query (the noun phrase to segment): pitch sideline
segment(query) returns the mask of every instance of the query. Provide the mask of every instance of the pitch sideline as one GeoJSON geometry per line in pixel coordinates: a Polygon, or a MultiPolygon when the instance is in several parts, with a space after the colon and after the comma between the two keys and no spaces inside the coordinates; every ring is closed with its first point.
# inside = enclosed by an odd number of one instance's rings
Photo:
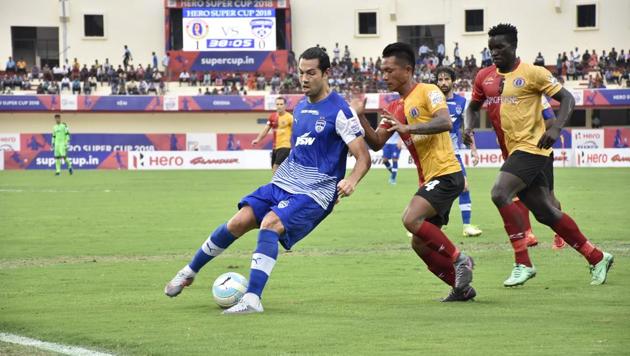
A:
{"type": "Polygon", "coordinates": [[[74,346],[60,344],[42,341],[13,334],[0,332],[0,341],[27,346],[35,347],[39,349],[51,351],[67,355],[76,356],[113,356],[113,354],[105,353],[74,346]]]}

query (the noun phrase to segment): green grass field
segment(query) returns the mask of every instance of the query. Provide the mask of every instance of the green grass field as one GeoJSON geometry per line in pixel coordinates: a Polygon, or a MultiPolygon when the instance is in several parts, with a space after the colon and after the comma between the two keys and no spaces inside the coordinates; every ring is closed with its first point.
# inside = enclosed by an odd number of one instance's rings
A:
{"type": "MultiPolygon", "coordinates": [[[[401,170],[398,186],[389,186],[385,170],[372,170],[352,197],[345,199],[319,227],[289,253],[281,253],[264,295],[265,314],[224,317],[212,300],[210,285],[219,274],[232,270],[248,276],[251,251],[255,248],[256,234],[250,232],[201,272],[194,284],[174,300],[163,295],[164,284],[182,267],[214,228],[234,214],[237,200],[271,178],[269,171],[191,172],[77,171],[74,176],[53,177],[52,172],[0,171],[0,331],[125,355],[363,354],[568,355],[628,355],[630,328],[630,296],[629,169],[567,169],[556,169],[556,192],[564,207],[593,241],[616,256],[607,285],[592,287],[586,261],[571,249],[551,251],[552,231],[534,222],[534,230],[541,244],[530,252],[539,274],[522,288],[508,289],[501,285],[512,269],[512,251],[489,194],[497,169],[474,169],[469,172],[473,196],[473,221],[485,231],[479,238],[462,238],[459,208],[454,206],[446,234],[477,261],[473,284],[479,293],[475,303],[437,303],[449,291],[414,254],[400,222],[401,212],[415,191],[417,178],[412,170],[401,170]]],[[[0,354],[32,354],[33,350],[0,343],[0,354]]]]}

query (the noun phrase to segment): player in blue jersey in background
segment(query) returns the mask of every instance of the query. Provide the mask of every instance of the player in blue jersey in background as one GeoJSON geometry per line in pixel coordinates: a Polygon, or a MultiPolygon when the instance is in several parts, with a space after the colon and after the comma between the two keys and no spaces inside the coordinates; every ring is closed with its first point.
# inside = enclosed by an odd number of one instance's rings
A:
{"type": "Polygon", "coordinates": [[[252,257],[248,290],[238,304],[224,311],[224,314],[262,313],[261,295],[278,256],[278,243],[288,250],[314,229],[332,210],[339,198],[350,196],[371,165],[371,159],[363,135],[363,130],[356,114],[341,96],[329,88],[330,61],[328,55],[320,47],[308,48],[300,57],[299,64],[300,83],[305,96],[294,108],[293,132],[291,137],[292,149],[288,157],[278,168],[269,184],[262,186],[242,199],[238,205],[239,210],[228,222],[219,226],[205,241],[192,259],[165,287],[165,295],[175,298],[185,287],[190,285],[201,268],[231,245],[235,240],[250,230],[259,228],[258,243],[252,257]],[[345,178],[348,150],[356,159],[356,164],[349,176],[345,178]]]}
{"type": "Polygon", "coordinates": [[[383,147],[383,154],[382,159],[383,163],[387,169],[390,173],[389,183],[395,186],[396,182],[398,169],[398,161],[402,146],[403,142],[398,133],[399,132],[395,132],[387,141],[383,147]]]}
{"type": "MultiPolygon", "coordinates": [[[[469,237],[480,236],[483,232],[476,226],[471,224],[472,204],[469,188],[469,182],[466,175],[466,171],[460,155],[460,148],[462,145],[462,140],[461,136],[462,132],[463,117],[466,106],[466,100],[463,96],[458,95],[453,92],[453,84],[456,78],[455,73],[451,68],[445,67],[439,67],[436,71],[437,85],[445,96],[449,112],[452,122],[452,127],[450,134],[456,157],[460,164],[465,178],[465,184],[463,192],[459,195],[459,205],[461,213],[463,225],[463,236],[469,237]]],[[[473,165],[478,164],[478,155],[474,143],[471,147],[471,153],[473,165]]]]}

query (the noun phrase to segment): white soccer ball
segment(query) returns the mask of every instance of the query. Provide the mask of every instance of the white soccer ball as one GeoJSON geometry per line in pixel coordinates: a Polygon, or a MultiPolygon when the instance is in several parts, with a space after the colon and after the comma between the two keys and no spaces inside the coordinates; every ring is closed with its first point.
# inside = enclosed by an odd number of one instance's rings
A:
{"type": "Polygon", "coordinates": [[[228,308],[237,304],[245,293],[248,287],[248,282],[246,278],[238,273],[234,272],[228,272],[219,276],[213,283],[212,292],[215,301],[221,308],[228,308]]]}

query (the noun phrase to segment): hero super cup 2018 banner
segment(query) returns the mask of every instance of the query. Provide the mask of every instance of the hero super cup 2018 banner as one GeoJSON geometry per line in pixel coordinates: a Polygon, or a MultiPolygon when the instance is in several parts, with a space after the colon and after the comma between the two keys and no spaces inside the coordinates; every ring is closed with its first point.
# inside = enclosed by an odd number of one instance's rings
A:
{"type": "MultiPolygon", "coordinates": [[[[186,134],[72,134],[68,149],[68,157],[76,169],[127,169],[127,151],[181,151],[186,149],[186,134]]],[[[5,164],[5,169],[52,169],[55,164],[51,144],[51,134],[31,134],[20,134],[20,146],[19,150],[3,152],[5,164]]]]}

